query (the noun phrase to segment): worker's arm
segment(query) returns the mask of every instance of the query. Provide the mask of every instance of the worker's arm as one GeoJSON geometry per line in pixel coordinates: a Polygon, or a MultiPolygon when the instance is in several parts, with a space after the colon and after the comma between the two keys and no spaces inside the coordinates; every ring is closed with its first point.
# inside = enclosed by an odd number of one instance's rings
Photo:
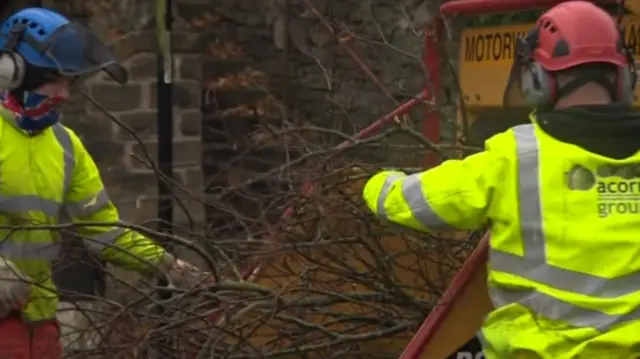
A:
{"type": "Polygon", "coordinates": [[[420,173],[409,175],[399,171],[383,171],[370,178],[364,187],[363,196],[368,207],[381,218],[418,230],[428,232],[437,231],[451,228],[472,230],[481,228],[487,221],[487,213],[494,187],[498,181],[502,160],[500,155],[489,148],[488,142],[487,149],[483,152],[472,155],[462,160],[449,160],[434,168],[420,173]]]}
{"type": "Polygon", "coordinates": [[[97,222],[106,223],[121,223],[117,208],[110,200],[104,187],[98,168],[79,138],[71,130],[67,129],[73,142],[75,163],[72,180],[65,202],[65,209],[72,222],[80,225],[76,227],[76,232],[83,237],[87,248],[101,258],[123,267],[143,273],[149,273],[155,269],[167,269],[175,262],[174,258],[152,240],[135,231],[116,226],[83,226],[82,223],[93,223],[97,222]]]}

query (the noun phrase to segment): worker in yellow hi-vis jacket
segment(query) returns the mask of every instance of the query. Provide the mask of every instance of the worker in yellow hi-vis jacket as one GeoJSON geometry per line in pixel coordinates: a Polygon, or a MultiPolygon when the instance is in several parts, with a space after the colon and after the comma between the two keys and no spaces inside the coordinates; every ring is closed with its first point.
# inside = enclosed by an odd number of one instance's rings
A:
{"type": "Polygon", "coordinates": [[[556,6],[542,15],[533,30],[518,43],[516,59],[507,90],[508,99],[514,90],[535,108],[528,124],[514,127],[489,139],[484,151],[460,160],[451,160],[425,172],[409,175],[395,171],[379,172],[367,182],[363,193],[366,204],[381,218],[422,231],[434,231],[450,227],[471,230],[489,226],[491,232],[488,268],[488,289],[495,309],[487,316],[480,334],[486,359],[525,358],[562,359],[589,358],[640,358],[640,179],[640,115],[631,111],[636,81],[635,64],[621,32],[610,15],[588,1],[568,1],[556,6]]]}
{"type": "Polygon", "coordinates": [[[113,225],[99,226],[95,223],[118,223],[120,219],[117,210],[106,193],[97,167],[77,135],[59,122],[61,105],[69,98],[69,86],[80,76],[103,70],[120,83],[126,82],[127,74],[93,32],[55,12],[41,8],[28,8],[20,11],[8,18],[0,28],[0,134],[0,275],[0,359],[55,359],[61,356],[59,328],[55,319],[58,297],[51,276],[51,263],[58,256],[59,238],[55,231],[33,227],[57,224],[62,212],[78,225],[76,230],[85,237],[85,245],[99,257],[138,272],[151,274],[160,269],[176,275],[192,266],[174,258],[149,239],[138,233],[113,225]]]}

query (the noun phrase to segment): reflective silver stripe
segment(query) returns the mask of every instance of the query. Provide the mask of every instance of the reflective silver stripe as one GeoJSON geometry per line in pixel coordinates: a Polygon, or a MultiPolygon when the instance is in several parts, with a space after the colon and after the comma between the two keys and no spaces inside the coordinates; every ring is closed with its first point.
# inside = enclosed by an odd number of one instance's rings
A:
{"type": "Polygon", "coordinates": [[[545,284],[552,287],[579,294],[596,296],[602,298],[616,298],[640,291],[640,275],[636,273],[621,277],[611,278],[605,278],[577,272],[566,269],[553,266],[541,261],[537,261],[530,257],[523,258],[512,254],[493,249],[491,253],[492,268],[496,270],[509,272],[530,280],[545,284]]]}
{"type": "Polygon", "coordinates": [[[70,188],[73,177],[73,172],[75,165],[75,156],[74,149],[70,134],[62,124],[58,123],[52,127],[55,136],[63,150],[64,166],[64,171],[63,194],[62,193],[63,203],[70,188]]]}
{"type": "Polygon", "coordinates": [[[418,174],[408,175],[410,176],[389,175],[385,181],[377,202],[378,212],[383,218],[388,218],[384,205],[392,185],[394,181],[399,180],[400,182],[402,196],[409,209],[418,222],[428,229],[446,228],[450,227],[430,206],[427,198],[422,190],[422,183],[418,174]]]}
{"type": "Polygon", "coordinates": [[[405,177],[399,174],[391,174],[386,177],[377,200],[377,206],[376,210],[379,216],[385,219],[388,219],[386,211],[384,204],[387,198],[390,189],[394,181],[405,177]]]}
{"type": "MultiPolygon", "coordinates": [[[[539,148],[533,125],[521,125],[513,128],[516,141],[518,160],[519,217],[521,222],[521,234],[524,254],[520,256],[491,248],[490,253],[491,269],[517,275],[523,278],[568,292],[603,298],[614,298],[640,291],[640,273],[610,279],[557,267],[547,263],[545,235],[543,225],[540,180],[542,175],[539,163],[539,148]]],[[[635,312],[625,315],[612,315],[589,309],[582,308],[540,292],[532,291],[512,291],[504,289],[492,288],[492,299],[497,306],[516,302],[528,307],[537,313],[552,319],[561,320],[576,326],[586,326],[603,329],[623,321],[640,318],[640,312],[635,312]]]]}
{"type": "Polygon", "coordinates": [[[431,207],[427,198],[422,190],[422,183],[418,174],[414,174],[403,178],[401,184],[403,197],[415,218],[425,227],[434,229],[437,228],[450,227],[431,207]]]}
{"type": "Polygon", "coordinates": [[[88,250],[89,250],[95,253],[99,252],[105,248],[113,246],[113,245],[118,238],[126,233],[127,229],[119,227],[113,229],[103,233],[93,236],[85,237],[84,242],[88,250]]]}
{"type": "Polygon", "coordinates": [[[612,315],[591,309],[579,307],[538,291],[518,291],[501,288],[490,287],[489,292],[495,306],[498,307],[507,305],[511,303],[517,303],[530,309],[537,314],[552,320],[562,321],[577,327],[591,327],[603,332],[609,330],[612,326],[632,320],[640,319],[640,307],[630,313],[618,315],[612,315]]]}
{"type": "Polygon", "coordinates": [[[31,211],[43,212],[46,215],[52,217],[56,217],[60,208],[60,203],[56,201],[38,197],[34,195],[29,195],[7,196],[0,196],[0,210],[3,211],[15,213],[23,213],[31,211]]]}
{"type": "Polygon", "coordinates": [[[55,243],[40,243],[13,241],[8,239],[0,242],[0,255],[10,259],[35,260],[41,260],[52,261],[57,258],[59,251],[59,245],[55,243]]]}
{"type": "Polygon", "coordinates": [[[105,189],[103,189],[96,195],[81,201],[75,202],[68,202],[65,204],[65,208],[70,216],[75,217],[87,217],[92,215],[96,213],[103,208],[109,204],[110,200],[108,195],[105,189]]]}

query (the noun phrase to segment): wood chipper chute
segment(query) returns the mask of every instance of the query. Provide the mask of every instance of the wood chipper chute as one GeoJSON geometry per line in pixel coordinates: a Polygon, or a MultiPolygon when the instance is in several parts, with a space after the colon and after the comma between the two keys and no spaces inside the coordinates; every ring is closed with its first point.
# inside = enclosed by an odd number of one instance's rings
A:
{"type": "MultiPolygon", "coordinates": [[[[470,130],[474,144],[480,146],[489,137],[514,125],[528,121],[528,114],[531,109],[524,106],[507,108],[503,106],[504,94],[515,52],[515,39],[526,34],[535,25],[530,22],[521,24],[493,26],[465,29],[460,38],[459,81],[463,106],[458,107],[459,121],[465,120],[470,130]]],[[[475,336],[487,314],[493,307],[488,295],[487,282],[487,269],[489,234],[486,234],[449,286],[402,354],[400,359],[408,359],[483,358],[482,351],[471,352],[460,349],[477,340],[475,336]]],[[[458,0],[448,2],[440,7],[440,15],[430,23],[430,37],[425,46],[425,65],[430,70],[441,61],[439,51],[429,50],[430,43],[443,38],[446,17],[453,15],[468,16],[539,10],[543,10],[568,0],[458,0]]],[[[603,0],[594,2],[613,12],[612,16],[625,15],[620,19],[625,31],[625,40],[637,57],[640,53],[640,14],[640,0],[603,0]]],[[[637,89],[634,106],[639,108],[637,89]]]]}

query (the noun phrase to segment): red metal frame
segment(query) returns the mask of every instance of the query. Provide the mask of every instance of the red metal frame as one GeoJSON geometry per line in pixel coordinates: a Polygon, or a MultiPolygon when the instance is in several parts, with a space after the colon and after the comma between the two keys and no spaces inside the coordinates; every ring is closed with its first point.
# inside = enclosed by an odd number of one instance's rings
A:
{"type": "Polygon", "coordinates": [[[464,266],[456,275],[445,292],[439,300],[437,304],[427,318],[420,327],[403,352],[399,359],[420,359],[426,346],[436,333],[439,328],[447,318],[452,306],[446,303],[453,303],[456,299],[465,294],[466,285],[472,278],[475,274],[474,272],[486,262],[488,258],[488,243],[489,239],[487,234],[482,240],[476,251],[475,249],[466,261],[464,266]]]}

